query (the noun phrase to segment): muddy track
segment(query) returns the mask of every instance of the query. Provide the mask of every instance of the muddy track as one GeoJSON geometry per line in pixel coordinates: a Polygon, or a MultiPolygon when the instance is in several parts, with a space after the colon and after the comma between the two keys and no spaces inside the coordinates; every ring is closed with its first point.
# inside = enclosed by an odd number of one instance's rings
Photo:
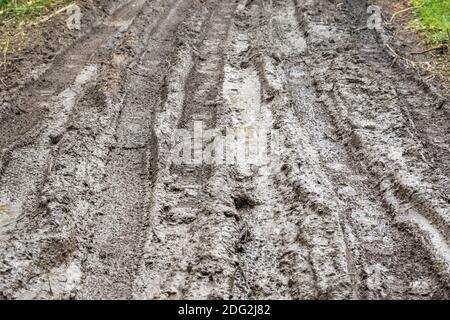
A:
{"type": "Polygon", "coordinates": [[[19,110],[0,119],[0,297],[7,299],[27,298],[56,299],[208,299],[448,299],[450,294],[449,107],[435,89],[421,82],[392,61],[378,32],[366,29],[366,1],[283,0],[223,1],[216,0],[136,0],[126,4],[74,47],[61,54],[39,80],[27,86],[16,103],[19,110]],[[236,158],[229,162],[207,161],[201,156],[216,143],[209,134],[223,135],[231,128],[246,141],[236,145],[236,158]],[[277,154],[252,153],[251,145],[257,139],[277,140],[267,132],[255,132],[254,128],[266,128],[280,136],[277,154]],[[192,146],[193,162],[179,162],[181,141],[192,146]],[[203,130],[203,136],[190,138],[190,133],[203,130]]]}

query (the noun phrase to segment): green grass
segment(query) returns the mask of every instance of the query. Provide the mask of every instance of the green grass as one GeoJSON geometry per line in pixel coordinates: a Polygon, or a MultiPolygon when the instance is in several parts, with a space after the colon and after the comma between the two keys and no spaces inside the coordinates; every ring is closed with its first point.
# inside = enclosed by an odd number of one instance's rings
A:
{"type": "Polygon", "coordinates": [[[416,7],[415,11],[416,19],[412,22],[412,26],[419,29],[425,36],[428,44],[450,44],[450,0],[410,0],[411,4],[416,7]]]}
{"type": "Polygon", "coordinates": [[[51,13],[55,8],[70,2],[71,1],[65,0],[0,0],[0,26],[6,23],[10,25],[19,26],[23,24],[33,20],[51,13]]]}

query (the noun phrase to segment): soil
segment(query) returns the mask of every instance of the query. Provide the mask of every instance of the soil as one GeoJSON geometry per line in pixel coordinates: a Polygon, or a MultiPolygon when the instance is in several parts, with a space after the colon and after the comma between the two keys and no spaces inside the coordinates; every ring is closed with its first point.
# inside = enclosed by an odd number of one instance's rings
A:
{"type": "Polygon", "coordinates": [[[446,44],[437,45],[435,44],[428,44],[426,37],[410,24],[417,18],[408,0],[388,1],[390,0],[374,0],[370,2],[380,7],[383,15],[385,28],[387,28],[392,36],[391,44],[402,58],[404,66],[409,69],[413,69],[417,76],[427,83],[431,83],[435,86],[441,87],[441,91],[448,95],[450,92],[450,47],[446,44]]]}
{"type": "Polygon", "coordinates": [[[37,75],[15,91],[3,90],[0,123],[0,298],[11,299],[446,299],[450,297],[450,105],[440,84],[425,82],[398,62],[386,46],[385,32],[367,29],[367,0],[233,0],[131,0],[117,5],[81,36],[67,41],[66,49],[56,55],[41,73],[27,65],[24,70],[37,75]],[[201,120],[205,129],[223,132],[230,128],[246,131],[255,125],[275,130],[283,137],[278,156],[248,166],[237,163],[194,164],[177,162],[176,132],[192,132],[201,120]]]}

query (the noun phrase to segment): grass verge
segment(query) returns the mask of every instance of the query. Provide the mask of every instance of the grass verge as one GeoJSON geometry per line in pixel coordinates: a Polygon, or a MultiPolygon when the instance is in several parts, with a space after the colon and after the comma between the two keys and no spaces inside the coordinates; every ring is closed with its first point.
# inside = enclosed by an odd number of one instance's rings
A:
{"type": "Polygon", "coordinates": [[[410,0],[411,4],[415,7],[415,19],[411,22],[411,26],[418,29],[425,37],[425,42],[428,44],[432,44],[437,45],[442,44],[446,45],[450,44],[450,0],[410,0]]]}
{"type": "Polygon", "coordinates": [[[56,9],[71,2],[71,0],[0,0],[0,27],[6,26],[7,27],[18,27],[46,16],[52,13],[56,9]]]}

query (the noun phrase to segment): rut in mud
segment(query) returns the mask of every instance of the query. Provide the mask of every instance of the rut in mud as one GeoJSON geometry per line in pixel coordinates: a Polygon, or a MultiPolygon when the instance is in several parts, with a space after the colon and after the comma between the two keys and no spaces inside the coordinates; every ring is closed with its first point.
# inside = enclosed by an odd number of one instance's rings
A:
{"type": "MultiPolygon", "coordinates": [[[[379,32],[365,28],[367,1],[297,0],[152,0],[133,0],[124,5],[77,45],[61,55],[36,83],[30,85],[16,102],[16,111],[6,110],[0,121],[0,298],[150,299],[211,298],[236,299],[417,299],[449,299],[450,287],[450,109],[439,93],[392,63],[379,32]],[[200,123],[204,132],[226,133],[229,127],[249,138],[235,154],[248,156],[229,163],[179,163],[176,142],[197,129],[200,123]],[[255,127],[264,127],[282,135],[277,157],[262,154],[263,161],[249,163],[248,147],[255,127]]],[[[213,140],[206,136],[185,140],[193,146],[194,157],[212,146],[213,140]]]]}

